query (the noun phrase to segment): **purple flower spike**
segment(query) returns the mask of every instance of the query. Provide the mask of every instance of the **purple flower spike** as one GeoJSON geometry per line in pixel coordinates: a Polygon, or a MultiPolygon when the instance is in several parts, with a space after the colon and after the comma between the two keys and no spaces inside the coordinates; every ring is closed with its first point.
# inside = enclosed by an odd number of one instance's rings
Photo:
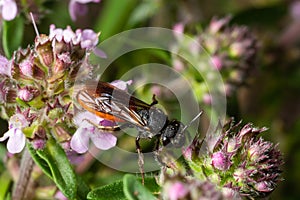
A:
{"type": "Polygon", "coordinates": [[[93,124],[98,124],[102,122],[100,121],[104,121],[104,120],[88,112],[83,112],[74,117],[74,123],[79,127],[72,137],[71,142],[70,144],[72,149],[79,153],[84,153],[88,151],[89,141],[91,139],[95,146],[100,149],[105,150],[109,149],[115,146],[117,141],[117,138],[111,134],[101,131],[94,126],[93,124]]]}
{"type": "Polygon", "coordinates": [[[15,1],[13,0],[2,0],[4,1],[0,1],[0,3],[1,11],[3,19],[8,21],[12,20],[16,17],[17,13],[17,5],[15,1]]]}
{"type": "Polygon", "coordinates": [[[22,128],[27,127],[29,124],[25,117],[21,114],[15,114],[10,118],[9,125],[9,130],[0,138],[0,142],[4,141],[4,140],[8,139],[7,146],[8,151],[13,154],[21,152],[25,146],[26,138],[22,131],[22,128]]]}

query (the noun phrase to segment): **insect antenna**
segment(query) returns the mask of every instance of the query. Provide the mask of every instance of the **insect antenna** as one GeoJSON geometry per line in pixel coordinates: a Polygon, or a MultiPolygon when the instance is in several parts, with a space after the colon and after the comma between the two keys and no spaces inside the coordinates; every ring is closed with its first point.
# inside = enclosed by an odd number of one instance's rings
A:
{"type": "Polygon", "coordinates": [[[183,128],[181,132],[183,133],[187,128],[191,126],[193,122],[194,122],[202,115],[203,111],[200,111],[187,125],[183,128]]]}
{"type": "Polygon", "coordinates": [[[36,26],[35,20],[33,16],[32,12],[30,12],[30,15],[34,29],[38,38],[40,38],[39,35],[40,35],[38,29],[37,28],[37,24],[36,26]]]}

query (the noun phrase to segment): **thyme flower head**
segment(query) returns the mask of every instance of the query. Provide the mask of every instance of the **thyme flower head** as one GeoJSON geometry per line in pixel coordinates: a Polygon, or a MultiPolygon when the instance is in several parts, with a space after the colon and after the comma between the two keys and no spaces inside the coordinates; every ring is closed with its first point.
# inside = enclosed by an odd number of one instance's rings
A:
{"type": "MultiPolygon", "coordinates": [[[[70,142],[69,149],[64,148],[67,152],[72,148],[82,153],[87,151],[88,141],[90,138],[96,146],[101,149],[107,149],[116,145],[116,137],[108,133],[101,133],[94,125],[100,122],[97,117],[86,113],[78,113],[84,117],[79,120],[78,114],[77,110],[80,109],[72,100],[74,89],[75,80],[77,76],[84,77],[90,77],[94,67],[89,62],[89,55],[95,48],[98,42],[98,34],[90,29],[80,30],[73,31],[69,26],[65,29],[57,28],[51,24],[49,36],[42,34],[36,37],[34,44],[24,49],[20,49],[14,52],[11,61],[0,55],[0,106],[2,118],[9,118],[10,125],[8,130],[0,140],[1,141],[8,139],[7,148],[10,153],[17,153],[21,152],[25,145],[26,137],[30,142],[34,149],[43,149],[47,144],[48,138],[53,138],[62,144],[70,142]],[[95,124],[88,123],[83,118],[93,121],[92,119],[96,120],[95,124]]],[[[123,89],[126,89],[127,82],[118,81],[123,89]]]]}
{"type": "Polygon", "coordinates": [[[184,152],[184,156],[196,177],[202,180],[209,180],[224,187],[228,187],[238,192],[243,195],[254,197],[264,197],[271,193],[282,179],[281,178],[281,167],[283,163],[281,152],[278,150],[277,145],[263,139],[260,134],[266,130],[266,128],[257,128],[249,123],[241,127],[241,123],[234,124],[231,121],[216,132],[216,138],[211,137],[206,139],[207,145],[207,153],[200,153],[201,144],[204,142],[198,138],[194,139],[193,143],[184,152]]]}

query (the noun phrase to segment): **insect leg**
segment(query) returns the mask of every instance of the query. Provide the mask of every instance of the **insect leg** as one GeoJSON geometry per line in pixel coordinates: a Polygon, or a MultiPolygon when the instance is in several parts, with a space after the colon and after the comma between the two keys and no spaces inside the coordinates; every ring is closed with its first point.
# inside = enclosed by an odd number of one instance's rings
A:
{"type": "Polygon", "coordinates": [[[149,105],[152,106],[158,104],[158,102],[156,98],[154,97],[157,95],[153,94],[152,99],[152,103],[149,105]]]}
{"type": "Polygon", "coordinates": [[[120,126],[116,125],[117,126],[104,126],[97,124],[93,122],[88,119],[83,119],[92,125],[96,127],[101,130],[108,131],[113,131],[111,132],[115,131],[119,131],[120,130],[120,126]]]}
{"type": "Polygon", "coordinates": [[[139,134],[136,138],[136,150],[138,153],[138,163],[140,170],[142,178],[142,183],[144,186],[144,159],[143,155],[141,151],[141,148],[139,143],[140,139],[140,135],[139,134]]]}
{"type": "Polygon", "coordinates": [[[161,135],[157,136],[156,138],[154,152],[154,156],[156,161],[162,166],[163,166],[165,165],[162,160],[159,153],[160,149],[160,141],[161,135]]]}

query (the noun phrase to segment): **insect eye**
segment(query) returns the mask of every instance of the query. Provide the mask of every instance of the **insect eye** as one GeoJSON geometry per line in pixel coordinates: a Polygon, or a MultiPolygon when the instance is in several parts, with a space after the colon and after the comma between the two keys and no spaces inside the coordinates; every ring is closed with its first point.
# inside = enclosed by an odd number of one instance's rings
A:
{"type": "Polygon", "coordinates": [[[170,139],[166,137],[163,137],[162,140],[163,145],[165,146],[169,144],[170,143],[170,139]]]}

